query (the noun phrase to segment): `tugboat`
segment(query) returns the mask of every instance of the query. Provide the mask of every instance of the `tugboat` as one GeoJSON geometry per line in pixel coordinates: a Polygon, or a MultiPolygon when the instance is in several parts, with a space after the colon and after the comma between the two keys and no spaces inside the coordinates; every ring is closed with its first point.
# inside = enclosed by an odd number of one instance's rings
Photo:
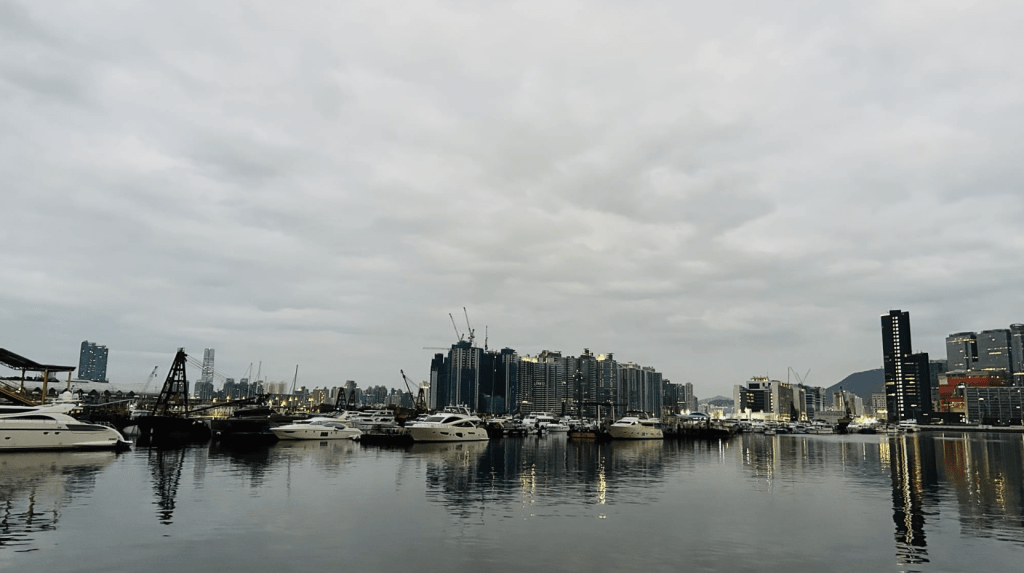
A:
{"type": "Polygon", "coordinates": [[[140,417],[136,420],[140,433],[138,445],[180,445],[193,442],[205,442],[211,438],[211,430],[203,421],[188,417],[189,413],[189,390],[185,370],[186,355],[183,348],[179,348],[164,385],[149,415],[140,417]]]}

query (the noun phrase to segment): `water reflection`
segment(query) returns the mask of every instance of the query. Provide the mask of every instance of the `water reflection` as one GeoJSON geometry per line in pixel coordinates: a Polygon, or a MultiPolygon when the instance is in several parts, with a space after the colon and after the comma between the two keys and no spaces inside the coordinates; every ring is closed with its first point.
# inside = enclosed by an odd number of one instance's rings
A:
{"type": "Polygon", "coordinates": [[[284,440],[276,443],[269,447],[268,451],[273,463],[284,461],[288,463],[307,462],[333,473],[339,468],[352,462],[361,447],[358,443],[352,440],[284,440]]]}
{"type": "Polygon", "coordinates": [[[938,480],[935,465],[934,441],[930,438],[913,435],[890,438],[888,443],[892,485],[893,515],[895,526],[896,556],[898,564],[916,564],[928,562],[926,546],[925,525],[926,507],[928,503],[937,501],[936,494],[938,480]]]}
{"type": "Polygon", "coordinates": [[[226,462],[231,468],[233,473],[244,478],[250,488],[258,490],[264,483],[271,464],[270,446],[265,444],[261,445],[222,445],[218,443],[212,443],[208,452],[208,459],[216,464],[226,462]]]}
{"type": "Polygon", "coordinates": [[[166,449],[152,448],[148,450],[148,463],[153,481],[153,488],[156,495],[157,516],[160,523],[166,525],[173,523],[173,516],[185,458],[186,447],[172,449],[166,449]]]}
{"type": "Polygon", "coordinates": [[[64,452],[60,453],[6,453],[0,456],[0,550],[13,547],[15,551],[32,551],[24,548],[30,545],[38,533],[56,529],[63,509],[78,496],[88,494],[95,488],[96,476],[117,457],[114,452],[98,452],[84,453],[64,452]]]}
{"type": "Polygon", "coordinates": [[[901,565],[928,563],[928,520],[954,499],[963,536],[984,537],[1024,544],[1024,437],[1017,435],[950,433],[946,435],[926,432],[902,436],[773,436],[745,435],[735,441],[740,461],[748,470],[753,488],[764,493],[776,493],[778,488],[800,487],[841,477],[870,489],[878,488],[879,478],[887,472],[891,493],[896,562],[901,565]]]}
{"type": "MultiPolygon", "coordinates": [[[[473,515],[485,506],[518,507],[525,518],[538,516],[533,508],[558,504],[582,507],[620,503],[655,503],[657,499],[653,489],[645,486],[662,481],[664,472],[665,441],[639,441],[596,444],[569,441],[562,436],[505,439],[500,441],[456,444],[418,444],[409,448],[407,456],[427,463],[425,468],[428,498],[441,504],[457,516],[473,515]]],[[[566,516],[564,507],[558,515],[566,516]]]]}
{"type": "Polygon", "coordinates": [[[1013,436],[990,434],[983,438],[952,435],[937,438],[935,442],[943,461],[939,467],[944,473],[944,480],[955,492],[962,534],[982,538],[991,538],[1024,544],[1024,436],[1013,436]]]}

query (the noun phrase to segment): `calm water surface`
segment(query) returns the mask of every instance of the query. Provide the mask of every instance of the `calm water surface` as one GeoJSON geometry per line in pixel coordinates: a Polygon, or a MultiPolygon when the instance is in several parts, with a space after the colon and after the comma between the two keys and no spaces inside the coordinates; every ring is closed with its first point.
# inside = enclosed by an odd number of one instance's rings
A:
{"type": "Polygon", "coordinates": [[[396,571],[645,571],[1019,571],[1024,544],[1024,435],[929,433],[897,438],[881,436],[741,436],[727,442],[575,443],[557,435],[458,445],[420,445],[394,450],[347,441],[284,443],[249,452],[209,446],[163,451],[143,448],[124,453],[0,454],[0,570],[102,571],[107,572],[331,570],[396,571]]]}

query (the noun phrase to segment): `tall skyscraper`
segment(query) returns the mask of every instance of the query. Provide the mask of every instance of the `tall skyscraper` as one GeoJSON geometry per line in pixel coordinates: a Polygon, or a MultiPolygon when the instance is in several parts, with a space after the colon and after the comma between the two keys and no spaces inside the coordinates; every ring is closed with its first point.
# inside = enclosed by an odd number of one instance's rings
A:
{"type": "Polygon", "coordinates": [[[215,351],[211,348],[206,348],[204,352],[202,372],[200,382],[213,383],[214,373],[214,357],[215,351]]]}
{"type": "Polygon", "coordinates": [[[92,343],[86,340],[81,343],[80,360],[78,371],[78,378],[82,380],[88,380],[102,382],[106,381],[106,374],[108,354],[108,350],[106,346],[92,343]]]}
{"type": "Polygon", "coordinates": [[[927,353],[913,354],[912,347],[909,313],[898,310],[892,310],[887,314],[881,316],[882,340],[886,402],[889,422],[895,422],[907,419],[920,419],[925,414],[931,411],[929,361],[927,353]]]}

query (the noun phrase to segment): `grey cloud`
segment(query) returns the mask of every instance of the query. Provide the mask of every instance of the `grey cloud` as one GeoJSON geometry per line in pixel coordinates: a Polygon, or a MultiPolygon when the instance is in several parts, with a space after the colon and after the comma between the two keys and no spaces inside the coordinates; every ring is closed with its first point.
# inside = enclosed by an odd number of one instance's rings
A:
{"type": "Polygon", "coordinates": [[[793,365],[824,386],[880,362],[878,315],[895,306],[911,311],[917,346],[939,352],[945,331],[997,327],[1020,321],[1016,269],[1020,264],[1022,73],[1011,55],[1020,51],[1020,8],[1011,3],[930,5],[926,18],[906,4],[771,4],[736,1],[709,5],[658,3],[405,4],[399,9],[370,2],[297,9],[272,3],[101,7],[0,2],[1,179],[12,216],[0,230],[0,262],[10,275],[0,286],[5,348],[73,363],[77,346],[85,338],[111,346],[113,379],[142,381],[162,355],[168,364],[175,348],[216,347],[223,370],[237,376],[253,361],[264,360],[283,380],[300,361],[303,381],[316,386],[345,380],[396,385],[395,363],[423,379],[431,351],[453,339],[447,315],[468,307],[480,340],[488,324],[491,344],[533,354],[546,347],[576,354],[584,347],[655,366],[674,381],[694,381],[701,395],[718,394],[754,373],[781,377],[793,365]]]}

